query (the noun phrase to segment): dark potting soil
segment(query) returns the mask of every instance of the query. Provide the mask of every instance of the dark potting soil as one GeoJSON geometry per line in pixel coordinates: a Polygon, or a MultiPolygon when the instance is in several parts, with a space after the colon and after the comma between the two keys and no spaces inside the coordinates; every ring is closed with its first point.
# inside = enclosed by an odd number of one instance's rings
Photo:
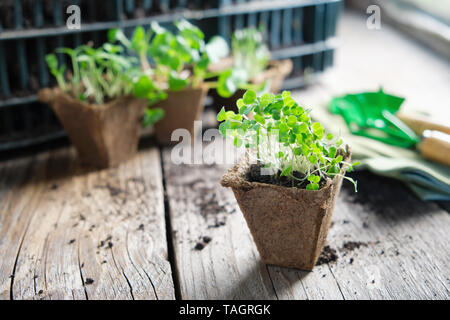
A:
{"type": "MultiPolygon", "coordinates": [[[[261,174],[262,170],[265,166],[261,163],[256,164],[252,164],[249,169],[247,173],[246,178],[249,182],[256,182],[276,185],[286,187],[296,187],[300,189],[305,189],[309,182],[302,173],[295,171],[293,172],[293,176],[299,179],[306,179],[303,181],[294,181],[285,176],[281,176],[281,172],[280,170],[274,175],[261,174]]],[[[321,188],[326,184],[326,180],[322,178],[319,182],[319,187],[321,188]]]]}
{"type": "Polygon", "coordinates": [[[338,258],[337,251],[333,248],[329,247],[331,246],[325,245],[317,261],[316,266],[332,262],[335,262],[338,258]]]}

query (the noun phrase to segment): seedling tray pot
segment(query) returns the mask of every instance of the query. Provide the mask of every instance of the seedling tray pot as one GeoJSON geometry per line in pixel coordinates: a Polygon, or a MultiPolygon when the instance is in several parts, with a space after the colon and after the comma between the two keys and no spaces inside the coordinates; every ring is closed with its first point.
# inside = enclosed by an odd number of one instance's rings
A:
{"type": "Polygon", "coordinates": [[[171,137],[174,130],[179,129],[187,129],[191,135],[192,140],[195,136],[194,127],[194,120],[200,120],[204,105],[204,100],[209,87],[204,84],[196,88],[191,87],[178,91],[169,91],[167,99],[159,102],[152,106],[152,108],[160,108],[164,110],[164,117],[155,124],[155,133],[157,140],[160,145],[172,145],[177,143],[179,141],[171,141],[171,137]]]}
{"type": "MultiPolygon", "coordinates": [[[[292,71],[293,67],[293,63],[289,58],[284,60],[271,60],[267,69],[249,82],[255,84],[260,84],[267,80],[270,81],[270,86],[269,90],[271,93],[278,94],[282,87],[284,81],[292,71]]],[[[222,97],[214,90],[212,94],[214,101],[214,106],[218,113],[223,106],[228,111],[233,111],[237,113],[238,109],[235,102],[247,91],[239,88],[231,97],[227,98],[222,97]]],[[[222,70],[232,66],[232,60],[224,59],[222,63],[224,66],[216,65],[213,70],[222,70]]]]}
{"type": "MultiPolygon", "coordinates": [[[[221,182],[222,186],[232,188],[239,206],[245,218],[261,257],[262,261],[266,264],[288,267],[311,271],[315,265],[325,243],[330,224],[333,211],[342,183],[342,176],[337,176],[333,179],[328,179],[325,185],[320,190],[312,191],[304,189],[283,187],[275,185],[248,181],[245,177],[250,165],[246,155],[222,177],[221,182]]],[[[345,162],[350,160],[350,151],[348,150],[345,162]]],[[[341,169],[341,175],[345,174],[345,169],[341,169]]]]}
{"type": "Polygon", "coordinates": [[[39,91],[38,95],[39,101],[49,104],[56,114],[76,149],[81,162],[85,164],[101,168],[113,167],[129,159],[136,153],[143,114],[148,102],[129,96],[120,97],[103,105],[85,103],[67,94],[58,88],[50,89],[46,88],[39,91]]]}

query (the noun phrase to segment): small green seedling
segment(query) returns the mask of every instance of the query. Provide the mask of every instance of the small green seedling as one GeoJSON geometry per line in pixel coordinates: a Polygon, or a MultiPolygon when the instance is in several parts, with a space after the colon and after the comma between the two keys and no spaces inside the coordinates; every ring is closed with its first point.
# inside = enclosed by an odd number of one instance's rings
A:
{"type": "MultiPolygon", "coordinates": [[[[103,104],[110,100],[123,96],[134,94],[137,98],[148,99],[150,104],[165,98],[165,93],[154,84],[153,80],[140,70],[138,62],[134,57],[128,57],[123,55],[123,47],[109,43],[105,43],[102,47],[94,48],[88,45],[83,45],[74,49],[68,48],[61,48],[56,50],[57,53],[62,53],[69,56],[71,69],[67,71],[67,66],[63,64],[59,64],[56,55],[52,53],[46,56],[46,61],[51,73],[56,79],[59,87],[65,92],[82,101],[99,104],[103,104]]],[[[151,116],[145,124],[152,124],[151,120],[159,118],[159,116],[151,116]]],[[[161,110],[156,112],[159,115],[161,114],[161,110]]],[[[153,114],[155,111],[147,112],[153,114]]]]}
{"type": "Polygon", "coordinates": [[[244,29],[235,31],[232,37],[232,52],[234,68],[246,71],[249,79],[251,79],[257,76],[267,68],[270,58],[270,52],[264,41],[262,33],[255,28],[244,29]]]}
{"type": "MultiPolygon", "coordinates": [[[[297,104],[293,99],[289,91],[285,91],[281,94],[277,95],[266,93],[258,97],[254,91],[249,90],[237,102],[239,113],[222,109],[217,116],[217,120],[221,122],[219,129],[222,135],[233,139],[233,143],[237,147],[245,146],[249,150],[249,154],[255,156],[257,161],[266,167],[273,169],[274,174],[279,173],[280,177],[285,177],[291,181],[293,186],[299,186],[307,181],[306,190],[320,190],[320,181],[328,177],[332,178],[341,174],[341,167],[346,166],[348,171],[352,171],[358,162],[352,164],[344,161],[345,152],[342,139],[335,139],[331,133],[326,134],[322,124],[311,120],[310,111],[297,104]],[[249,113],[253,113],[253,119],[248,118],[249,113]]],[[[357,187],[356,181],[348,177],[343,177],[353,183],[357,187]]]]}

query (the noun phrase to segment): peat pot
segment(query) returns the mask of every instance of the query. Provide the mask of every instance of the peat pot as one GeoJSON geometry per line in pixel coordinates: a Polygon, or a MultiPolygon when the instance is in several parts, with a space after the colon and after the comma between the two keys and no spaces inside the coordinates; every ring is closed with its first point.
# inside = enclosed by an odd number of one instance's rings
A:
{"type": "Polygon", "coordinates": [[[38,97],[41,102],[49,104],[54,111],[76,149],[81,162],[90,165],[101,168],[113,167],[130,158],[136,153],[137,149],[142,118],[148,101],[138,99],[132,96],[125,96],[117,98],[103,105],[91,104],[76,99],[58,88],[39,90],[38,97]]]}
{"type": "Polygon", "coordinates": [[[200,120],[203,110],[205,97],[208,91],[208,86],[204,84],[195,88],[189,87],[179,91],[169,91],[167,98],[153,105],[152,108],[159,108],[163,109],[165,114],[163,118],[154,125],[156,137],[160,145],[172,145],[178,143],[178,141],[171,141],[171,137],[174,130],[182,128],[188,130],[192,138],[194,138],[194,121],[200,120]]]}
{"type": "MultiPolygon", "coordinates": [[[[232,188],[236,199],[248,225],[261,257],[262,261],[266,264],[296,268],[311,271],[316,263],[325,243],[330,224],[334,206],[342,184],[342,176],[337,176],[333,179],[328,179],[323,187],[316,191],[248,181],[245,177],[250,166],[247,155],[221,178],[222,186],[232,188]]],[[[350,161],[350,151],[348,151],[345,161],[350,161]]],[[[345,169],[341,168],[341,174],[345,175],[345,169]]]]}

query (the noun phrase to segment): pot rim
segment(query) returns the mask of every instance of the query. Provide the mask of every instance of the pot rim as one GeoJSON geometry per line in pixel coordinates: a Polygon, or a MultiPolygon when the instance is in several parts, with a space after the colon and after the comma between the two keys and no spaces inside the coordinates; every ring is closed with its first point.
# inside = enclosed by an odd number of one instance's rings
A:
{"type": "Polygon", "coordinates": [[[114,106],[118,101],[125,100],[139,100],[144,102],[148,100],[136,98],[134,95],[130,94],[117,97],[104,104],[88,103],[84,101],[77,99],[60,88],[58,87],[54,87],[52,88],[43,88],[38,91],[38,100],[43,103],[51,105],[53,101],[60,97],[68,100],[72,104],[77,104],[87,109],[98,111],[103,111],[108,109],[114,106]]]}
{"type": "MultiPolygon", "coordinates": [[[[259,182],[250,182],[245,177],[249,167],[249,161],[247,153],[242,157],[240,158],[238,162],[223,175],[220,182],[223,187],[229,187],[248,191],[255,188],[272,188],[283,192],[290,191],[288,192],[301,193],[318,194],[320,193],[329,192],[335,181],[337,181],[341,176],[336,176],[332,179],[328,177],[324,186],[318,190],[309,190],[292,187],[288,187],[265,183],[259,182]]],[[[349,145],[346,145],[346,154],[343,160],[348,162],[351,158],[351,149],[349,145]]],[[[340,174],[345,175],[346,167],[341,166],[340,174]]]]}

